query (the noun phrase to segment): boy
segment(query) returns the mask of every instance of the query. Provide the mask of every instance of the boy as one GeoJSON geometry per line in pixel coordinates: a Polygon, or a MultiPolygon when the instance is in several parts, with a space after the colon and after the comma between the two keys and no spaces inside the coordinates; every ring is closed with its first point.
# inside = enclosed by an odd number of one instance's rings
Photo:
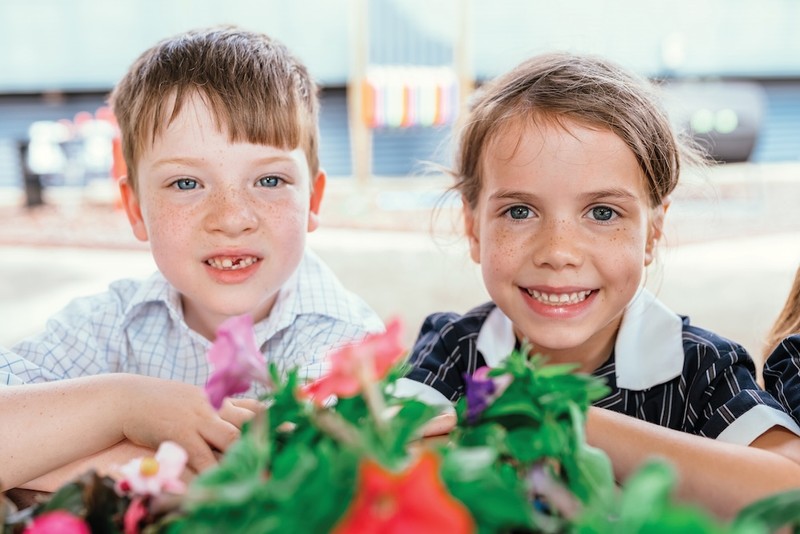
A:
{"type": "Polygon", "coordinates": [[[205,355],[218,325],[231,316],[249,313],[254,319],[256,338],[265,356],[284,370],[298,366],[307,379],[321,375],[321,359],[328,350],[384,328],[380,320],[364,302],[345,290],[315,255],[305,249],[306,232],[316,230],[326,174],[318,167],[317,90],[307,71],[284,46],[264,35],[226,27],[194,31],[163,41],[142,54],[110,95],[120,128],[128,175],[120,181],[122,200],[135,237],[148,241],[159,271],[145,281],[122,280],[113,284],[107,293],[77,300],[48,322],[47,332],[0,352],[0,385],[1,412],[0,477],[4,488],[14,487],[79,459],[70,471],[28,486],[48,490],[79,469],[113,464],[169,438],[187,448],[193,469],[202,470],[215,462],[214,451],[224,451],[259,405],[252,399],[228,400],[219,412],[212,411],[201,389],[210,374],[205,355]],[[36,449],[36,457],[21,454],[36,449]]]}

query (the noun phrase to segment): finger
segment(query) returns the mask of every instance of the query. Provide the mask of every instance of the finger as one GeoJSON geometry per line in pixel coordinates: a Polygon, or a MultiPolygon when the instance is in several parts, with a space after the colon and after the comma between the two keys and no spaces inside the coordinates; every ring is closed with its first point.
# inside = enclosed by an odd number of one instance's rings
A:
{"type": "Polygon", "coordinates": [[[199,473],[218,464],[217,459],[206,441],[198,436],[197,439],[191,441],[191,442],[182,444],[187,452],[188,458],[188,464],[191,469],[199,473]]]}
{"type": "Polygon", "coordinates": [[[201,435],[206,442],[217,450],[224,452],[240,437],[240,429],[233,424],[220,418],[211,424],[204,426],[201,430],[201,435]]]}
{"type": "Polygon", "coordinates": [[[238,407],[232,404],[224,404],[220,409],[218,413],[219,417],[240,429],[244,423],[252,419],[257,413],[249,409],[238,407]]]}
{"type": "Polygon", "coordinates": [[[435,416],[422,427],[422,435],[427,437],[447,434],[455,428],[457,420],[456,414],[449,412],[435,416]]]}
{"type": "Polygon", "coordinates": [[[230,399],[225,399],[235,406],[249,410],[256,413],[266,410],[266,406],[263,402],[256,399],[246,398],[228,398],[230,399]]]}

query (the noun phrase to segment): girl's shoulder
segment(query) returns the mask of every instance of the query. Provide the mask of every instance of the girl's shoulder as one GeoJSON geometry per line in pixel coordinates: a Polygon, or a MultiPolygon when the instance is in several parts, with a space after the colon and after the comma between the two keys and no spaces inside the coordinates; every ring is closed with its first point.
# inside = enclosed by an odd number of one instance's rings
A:
{"type": "Polygon", "coordinates": [[[463,314],[451,311],[447,312],[438,312],[428,315],[423,323],[422,331],[454,332],[460,334],[478,334],[486,319],[497,306],[492,302],[488,302],[470,310],[463,314]]]}
{"type": "Polygon", "coordinates": [[[742,345],[735,341],[710,330],[690,324],[688,317],[682,316],[683,323],[682,330],[682,340],[685,352],[696,350],[702,350],[710,352],[718,356],[734,353],[748,355],[747,351],[742,345]]]}

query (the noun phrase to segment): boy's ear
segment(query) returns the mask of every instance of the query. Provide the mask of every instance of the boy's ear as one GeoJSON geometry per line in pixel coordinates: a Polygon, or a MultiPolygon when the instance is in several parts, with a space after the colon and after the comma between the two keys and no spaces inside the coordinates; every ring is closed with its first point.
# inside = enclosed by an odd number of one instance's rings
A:
{"type": "Polygon", "coordinates": [[[479,219],[477,218],[473,209],[466,200],[462,197],[462,208],[464,219],[464,224],[465,234],[469,242],[470,254],[471,257],[474,262],[480,264],[480,236],[479,219]]]}
{"type": "Polygon", "coordinates": [[[661,204],[652,210],[650,225],[648,231],[647,241],[645,251],[645,266],[649,266],[653,261],[655,256],[654,252],[659,241],[663,234],[663,229],[665,217],[672,199],[668,196],[664,198],[661,204]]]}
{"type": "Polygon", "coordinates": [[[311,232],[317,229],[319,225],[319,212],[322,199],[324,195],[324,191],[326,183],[326,173],[321,169],[318,174],[311,184],[312,190],[310,197],[309,214],[307,231],[311,232]]]}
{"type": "Polygon", "coordinates": [[[120,178],[118,183],[122,202],[135,237],[141,241],[148,241],[147,230],[143,220],[140,205],[136,194],[128,180],[127,175],[120,178]]]}

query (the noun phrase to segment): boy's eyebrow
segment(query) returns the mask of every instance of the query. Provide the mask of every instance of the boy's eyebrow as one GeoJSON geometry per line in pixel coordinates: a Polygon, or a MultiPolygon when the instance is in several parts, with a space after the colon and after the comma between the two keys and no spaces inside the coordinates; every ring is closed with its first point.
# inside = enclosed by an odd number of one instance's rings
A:
{"type": "MultiPolygon", "coordinates": [[[[152,164],[154,168],[170,165],[195,166],[203,164],[209,161],[208,158],[200,157],[180,156],[178,157],[170,157],[157,160],[152,164]]],[[[294,159],[285,155],[280,154],[276,155],[268,156],[254,160],[254,163],[259,164],[267,164],[285,162],[294,163],[294,159]]]]}

